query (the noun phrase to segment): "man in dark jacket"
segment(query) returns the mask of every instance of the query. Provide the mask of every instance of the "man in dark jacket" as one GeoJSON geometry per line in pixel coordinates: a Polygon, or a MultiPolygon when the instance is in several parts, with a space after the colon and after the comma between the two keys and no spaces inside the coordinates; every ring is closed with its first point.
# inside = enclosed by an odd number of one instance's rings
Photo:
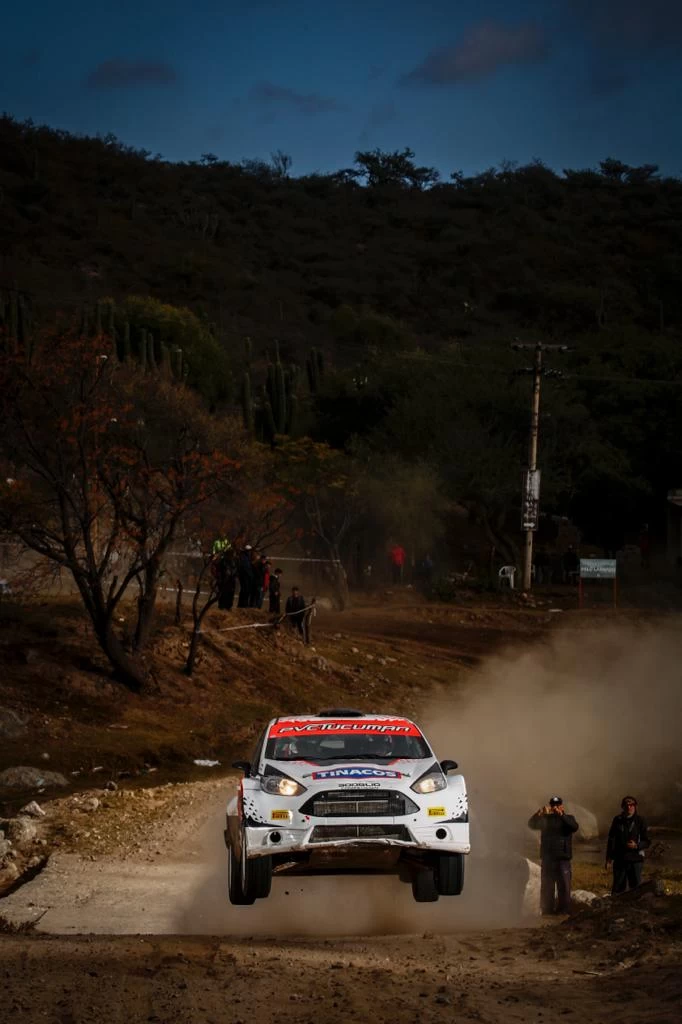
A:
{"type": "Polygon", "coordinates": [[[543,914],[568,913],[570,909],[571,887],[572,835],[578,830],[579,825],[573,816],[565,812],[562,797],[552,796],[549,803],[532,815],[528,823],[529,828],[541,831],[541,910],[543,914]]]}
{"type": "Polygon", "coordinates": [[[305,610],[305,599],[300,593],[297,587],[292,588],[291,596],[287,599],[285,607],[285,613],[289,618],[291,625],[296,628],[306,643],[307,639],[304,628],[305,610]]]}
{"type": "Polygon", "coordinates": [[[281,611],[281,583],[280,578],[283,573],[282,568],[276,568],[270,577],[269,588],[269,613],[279,615],[281,611]]]}
{"type": "Polygon", "coordinates": [[[633,889],[641,884],[643,853],[650,845],[646,821],[637,812],[637,800],[631,796],[625,796],[621,802],[621,813],[614,818],[608,836],[606,858],[606,867],[613,865],[613,879],[612,894],[623,893],[628,888],[633,889]]]}
{"type": "Polygon", "coordinates": [[[246,544],[239,554],[238,563],[238,576],[240,587],[238,603],[239,608],[249,607],[250,600],[253,581],[252,555],[252,545],[246,544]]]}

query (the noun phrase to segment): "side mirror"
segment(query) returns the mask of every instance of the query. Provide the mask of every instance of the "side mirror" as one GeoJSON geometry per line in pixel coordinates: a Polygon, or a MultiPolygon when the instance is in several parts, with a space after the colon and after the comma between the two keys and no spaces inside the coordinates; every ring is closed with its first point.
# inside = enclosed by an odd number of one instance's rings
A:
{"type": "Polygon", "coordinates": [[[440,762],[440,766],[445,775],[451,770],[455,770],[458,768],[458,764],[455,760],[446,759],[440,762]]]}
{"type": "Polygon", "coordinates": [[[239,760],[232,763],[232,767],[239,770],[243,771],[244,775],[246,776],[250,775],[251,771],[251,762],[239,760]]]}

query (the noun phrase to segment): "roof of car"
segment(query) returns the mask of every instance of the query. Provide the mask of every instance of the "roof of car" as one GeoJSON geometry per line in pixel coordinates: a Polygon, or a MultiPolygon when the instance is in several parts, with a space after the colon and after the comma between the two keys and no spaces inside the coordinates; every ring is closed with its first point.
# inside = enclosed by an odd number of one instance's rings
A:
{"type": "Polygon", "coordinates": [[[376,720],[393,720],[397,719],[414,724],[405,715],[383,712],[363,712],[350,709],[328,709],[323,711],[275,717],[271,722],[287,722],[310,721],[318,718],[376,720]]]}

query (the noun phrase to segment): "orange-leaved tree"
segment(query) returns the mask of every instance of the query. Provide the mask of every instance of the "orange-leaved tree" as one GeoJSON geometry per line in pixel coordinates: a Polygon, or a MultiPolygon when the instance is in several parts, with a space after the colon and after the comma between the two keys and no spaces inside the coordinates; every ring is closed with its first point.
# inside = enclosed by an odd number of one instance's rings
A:
{"type": "Polygon", "coordinates": [[[118,679],[131,689],[140,689],[147,676],[139,653],[149,635],[164,556],[182,526],[200,506],[225,492],[236,469],[236,460],[229,457],[215,422],[204,412],[197,397],[182,386],[141,374],[139,369],[119,364],[110,341],[104,337],[86,338],[68,327],[52,329],[36,340],[30,362],[20,354],[0,353],[0,410],[5,428],[0,436],[2,479],[0,486],[0,526],[19,538],[28,548],[70,572],[101,646],[111,663],[118,679]],[[117,608],[134,580],[139,582],[138,620],[132,651],[116,629],[117,608]]]}

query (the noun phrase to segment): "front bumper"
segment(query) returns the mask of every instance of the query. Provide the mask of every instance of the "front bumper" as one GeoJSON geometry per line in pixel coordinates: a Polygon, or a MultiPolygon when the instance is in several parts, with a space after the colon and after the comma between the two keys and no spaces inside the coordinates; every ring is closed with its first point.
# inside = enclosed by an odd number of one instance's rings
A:
{"type": "Polygon", "coordinates": [[[388,847],[422,854],[426,852],[468,854],[470,850],[468,823],[412,823],[406,825],[398,819],[366,819],[321,820],[303,828],[295,828],[286,823],[263,826],[247,825],[243,832],[248,858],[286,854],[315,853],[326,849],[340,851],[346,848],[356,854],[364,848],[368,850],[388,847]],[[328,829],[345,829],[347,834],[339,838],[330,837],[328,829]]]}

